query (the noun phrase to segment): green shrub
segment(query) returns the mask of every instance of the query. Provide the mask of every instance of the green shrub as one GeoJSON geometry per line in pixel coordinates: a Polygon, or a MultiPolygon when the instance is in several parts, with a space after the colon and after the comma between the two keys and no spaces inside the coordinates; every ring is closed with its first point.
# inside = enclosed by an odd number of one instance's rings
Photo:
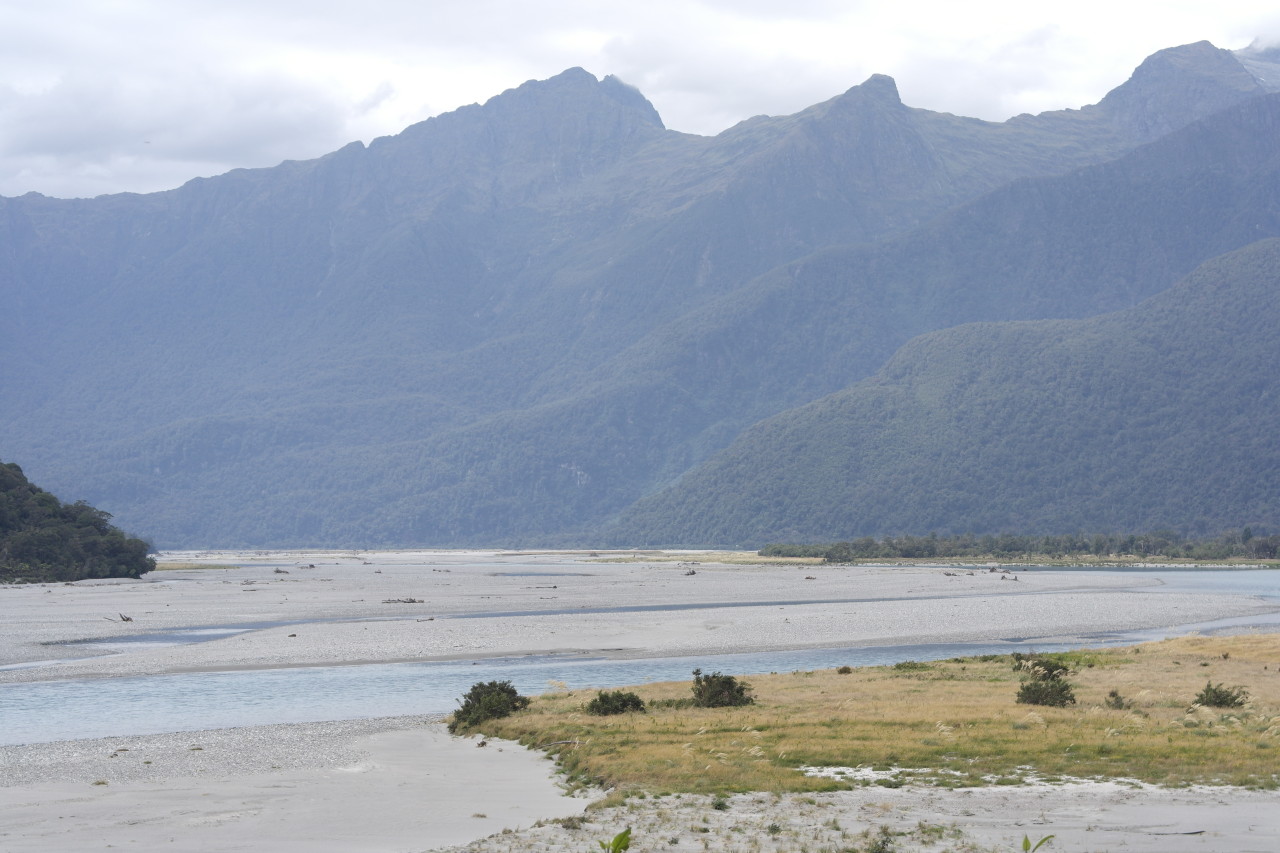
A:
{"type": "Polygon", "coordinates": [[[1242,687],[1225,687],[1221,684],[1215,686],[1210,680],[1206,686],[1195,698],[1195,702],[1203,706],[1214,707],[1239,707],[1244,705],[1248,698],[1248,692],[1242,687]]]}
{"type": "Polygon", "coordinates": [[[1113,689],[1109,693],[1107,697],[1104,701],[1105,706],[1111,709],[1120,710],[1128,709],[1132,704],[1117,691],[1113,689]]]}
{"type": "Polygon", "coordinates": [[[456,711],[448,725],[448,731],[453,734],[460,729],[477,725],[487,720],[505,717],[528,706],[531,700],[527,697],[520,696],[510,681],[491,681],[486,683],[478,682],[472,686],[462,700],[460,708],[456,711]]]}
{"type": "Polygon", "coordinates": [[[882,825],[874,836],[869,828],[863,833],[864,837],[868,837],[870,842],[865,848],[868,853],[895,853],[895,845],[893,839],[893,834],[889,827],[882,825]]]}
{"type": "Polygon", "coordinates": [[[727,707],[751,704],[754,700],[750,695],[750,686],[745,682],[741,682],[733,676],[714,673],[704,676],[700,669],[693,670],[694,682],[692,689],[694,705],[700,707],[727,707]]]}
{"type": "Polygon", "coordinates": [[[645,712],[645,705],[642,699],[633,692],[611,691],[602,691],[585,706],[587,713],[600,716],[613,715],[631,712],[645,712]]]}
{"type": "Polygon", "coordinates": [[[1032,678],[1022,683],[1017,694],[1016,702],[1020,704],[1028,704],[1055,707],[1064,707],[1068,705],[1075,704],[1076,700],[1071,685],[1063,679],[1056,677],[1052,678],[1032,678]]]}
{"type": "Polygon", "coordinates": [[[1015,652],[1012,656],[1014,669],[1031,672],[1034,678],[1045,679],[1059,678],[1071,672],[1069,666],[1061,661],[1054,658],[1035,654],[1025,655],[1015,652]]]}

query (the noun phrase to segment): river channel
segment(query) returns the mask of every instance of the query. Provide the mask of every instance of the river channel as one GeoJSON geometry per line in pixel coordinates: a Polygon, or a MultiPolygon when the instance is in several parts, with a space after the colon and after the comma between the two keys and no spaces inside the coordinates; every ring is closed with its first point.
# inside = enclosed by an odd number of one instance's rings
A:
{"type": "MultiPolygon", "coordinates": [[[[1054,651],[1078,646],[1126,644],[1199,631],[1280,630],[1280,612],[1214,622],[1094,635],[1071,645],[1015,636],[991,642],[824,648],[766,652],[620,660],[563,656],[529,656],[454,661],[315,666],[53,681],[0,685],[0,745],[280,723],[420,714],[447,714],[455,708],[459,696],[476,681],[511,680],[522,693],[540,693],[552,689],[577,690],[689,679],[693,668],[742,674],[885,664],[1022,650],[1054,651]]],[[[1229,593],[1280,603],[1280,571],[1163,571],[1156,573],[1169,592],[1229,593]]],[[[205,626],[187,633],[169,632],[165,637],[139,637],[152,642],[188,642],[221,636],[250,626],[205,626]]],[[[114,647],[126,654],[127,641],[114,647]]]]}

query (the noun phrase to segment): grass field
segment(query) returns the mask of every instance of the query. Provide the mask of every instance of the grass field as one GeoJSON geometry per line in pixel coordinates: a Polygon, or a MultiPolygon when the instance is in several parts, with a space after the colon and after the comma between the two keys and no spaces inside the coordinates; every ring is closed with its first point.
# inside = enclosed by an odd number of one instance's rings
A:
{"type": "Polygon", "coordinates": [[[547,749],[574,779],[612,787],[622,797],[634,792],[802,792],[871,784],[898,785],[912,780],[945,785],[1019,784],[1037,778],[1119,778],[1171,785],[1213,783],[1275,789],[1280,778],[1280,635],[1250,635],[1224,638],[1190,637],[1139,646],[1045,655],[1070,665],[1076,704],[1062,709],[1015,703],[1021,678],[1007,655],[880,667],[750,676],[756,702],[745,707],[710,709],[681,706],[690,693],[689,681],[632,687],[650,706],[648,712],[597,718],[583,709],[596,692],[555,690],[536,698],[528,710],[484,724],[477,730],[547,749]],[[1209,683],[1244,687],[1250,700],[1239,709],[1195,706],[1196,694],[1209,683]],[[883,770],[876,782],[850,775],[821,778],[800,772],[802,766],[883,770]]]}

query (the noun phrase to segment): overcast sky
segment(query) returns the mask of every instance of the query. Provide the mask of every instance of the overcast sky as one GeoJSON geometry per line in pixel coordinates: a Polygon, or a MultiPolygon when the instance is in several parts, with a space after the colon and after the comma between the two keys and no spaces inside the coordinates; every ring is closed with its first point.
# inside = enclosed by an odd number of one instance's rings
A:
{"type": "Polygon", "coordinates": [[[319,156],[356,139],[364,141],[575,65],[634,84],[654,103],[669,128],[711,135],[750,115],[791,113],[833,96],[877,73],[892,75],[908,105],[990,119],[1092,103],[1125,80],[1140,61],[1157,49],[1206,39],[1225,49],[1280,40],[1280,5],[1273,0],[1127,0],[916,2],[901,0],[652,0],[611,3],[598,0],[95,0],[0,0],[0,196],[34,191],[65,197],[172,188],[196,176],[319,156]]]}

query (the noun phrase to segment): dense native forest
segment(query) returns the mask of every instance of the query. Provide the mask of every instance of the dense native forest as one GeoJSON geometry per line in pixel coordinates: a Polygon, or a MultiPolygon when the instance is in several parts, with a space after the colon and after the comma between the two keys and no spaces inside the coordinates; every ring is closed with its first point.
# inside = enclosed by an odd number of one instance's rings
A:
{"type": "Polygon", "coordinates": [[[148,556],[149,546],[145,541],[128,536],[110,524],[111,515],[80,501],[64,504],[54,495],[30,483],[19,466],[13,463],[0,463],[0,582],[74,581],[89,578],[125,577],[135,578],[155,568],[154,560],[148,556]]]}
{"type": "Polygon", "coordinates": [[[825,562],[839,564],[859,561],[895,559],[912,560],[952,559],[1048,560],[1086,559],[1092,561],[1126,558],[1214,561],[1241,559],[1267,561],[1280,558],[1280,535],[1255,536],[1251,527],[1205,539],[1191,539],[1175,531],[1158,531],[1141,534],[1073,534],[1042,536],[1003,534],[940,536],[865,537],[851,541],[823,544],[770,544],[759,550],[760,556],[822,558],[825,562]]]}
{"type": "Polygon", "coordinates": [[[1268,241],[1280,234],[1280,53],[1254,49],[1230,52],[1202,42],[1157,52],[1096,104],[992,123],[908,106],[892,79],[878,75],[796,115],[752,118],[709,138],[669,131],[642,93],[577,68],[319,159],[195,180],[169,192],[88,199],[0,198],[0,449],[50,489],[83,496],[164,547],[641,545],[756,546],[772,541],[832,541],[906,534],[1173,530],[1200,537],[1249,526],[1263,536],[1279,531],[1275,302],[1280,266],[1268,241]]]}
{"type": "Polygon", "coordinates": [[[641,503],[630,524],[675,531],[679,542],[816,541],[937,531],[944,535],[1014,531],[1146,531],[1171,527],[1165,521],[1177,518],[1184,534],[1213,537],[1244,519],[1269,519],[1280,498],[1280,408],[1271,375],[1280,355],[1280,314],[1280,241],[1270,239],[1208,263],[1178,286],[1126,311],[1084,320],[968,325],[919,338],[901,350],[878,374],[843,391],[761,423],[709,463],[665,492],[641,503]]]}

